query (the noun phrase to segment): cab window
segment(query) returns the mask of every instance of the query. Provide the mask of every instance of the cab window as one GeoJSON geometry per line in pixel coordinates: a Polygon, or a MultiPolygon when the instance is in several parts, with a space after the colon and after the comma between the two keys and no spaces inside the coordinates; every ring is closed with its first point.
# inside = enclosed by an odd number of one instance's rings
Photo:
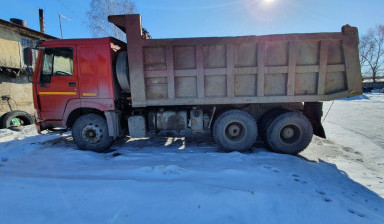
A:
{"type": "Polygon", "coordinates": [[[50,83],[51,81],[52,76],[72,76],[73,74],[73,49],[71,48],[46,48],[44,52],[42,72],[41,71],[40,81],[44,83],[50,83]]]}

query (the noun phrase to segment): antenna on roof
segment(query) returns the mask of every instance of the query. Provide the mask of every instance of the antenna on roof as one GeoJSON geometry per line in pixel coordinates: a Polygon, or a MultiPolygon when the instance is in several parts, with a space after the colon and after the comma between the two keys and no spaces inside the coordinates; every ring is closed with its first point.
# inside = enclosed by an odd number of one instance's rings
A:
{"type": "Polygon", "coordinates": [[[71,22],[72,22],[72,20],[63,15],[59,13],[58,16],[59,14],[59,19],[60,29],[61,35],[61,39],[63,39],[62,27],[61,22],[61,17],[71,22]]]}

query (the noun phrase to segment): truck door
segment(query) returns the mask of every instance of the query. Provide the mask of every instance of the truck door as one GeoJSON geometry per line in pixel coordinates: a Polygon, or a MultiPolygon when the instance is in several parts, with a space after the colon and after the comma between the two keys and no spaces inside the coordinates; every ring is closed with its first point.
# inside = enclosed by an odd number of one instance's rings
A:
{"type": "Polygon", "coordinates": [[[46,48],[42,59],[40,71],[39,84],[36,84],[37,95],[42,119],[45,120],[61,120],[67,103],[70,100],[79,98],[78,89],[77,69],[75,64],[76,60],[75,47],[58,47],[56,48],[46,48]]]}

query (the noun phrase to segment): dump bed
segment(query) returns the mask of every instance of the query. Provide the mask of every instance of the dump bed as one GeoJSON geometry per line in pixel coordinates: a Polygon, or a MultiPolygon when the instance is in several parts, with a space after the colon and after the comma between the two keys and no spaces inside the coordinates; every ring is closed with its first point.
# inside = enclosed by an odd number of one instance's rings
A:
{"type": "Polygon", "coordinates": [[[347,25],[342,28],[342,33],[292,34],[255,36],[206,38],[154,39],[146,39],[142,32],[140,15],[120,15],[107,18],[127,34],[127,42],[128,60],[132,102],[134,107],[177,105],[204,105],[227,104],[262,103],[312,102],[332,100],[362,94],[362,81],[358,51],[358,30],[347,25]]]}

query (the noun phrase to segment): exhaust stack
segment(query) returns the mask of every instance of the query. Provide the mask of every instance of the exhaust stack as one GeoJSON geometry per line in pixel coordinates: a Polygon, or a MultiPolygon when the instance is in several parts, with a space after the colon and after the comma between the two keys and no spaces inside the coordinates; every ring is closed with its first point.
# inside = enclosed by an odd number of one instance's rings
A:
{"type": "Polygon", "coordinates": [[[40,31],[41,33],[45,33],[45,29],[44,18],[44,13],[43,9],[39,9],[39,15],[40,31]]]}

